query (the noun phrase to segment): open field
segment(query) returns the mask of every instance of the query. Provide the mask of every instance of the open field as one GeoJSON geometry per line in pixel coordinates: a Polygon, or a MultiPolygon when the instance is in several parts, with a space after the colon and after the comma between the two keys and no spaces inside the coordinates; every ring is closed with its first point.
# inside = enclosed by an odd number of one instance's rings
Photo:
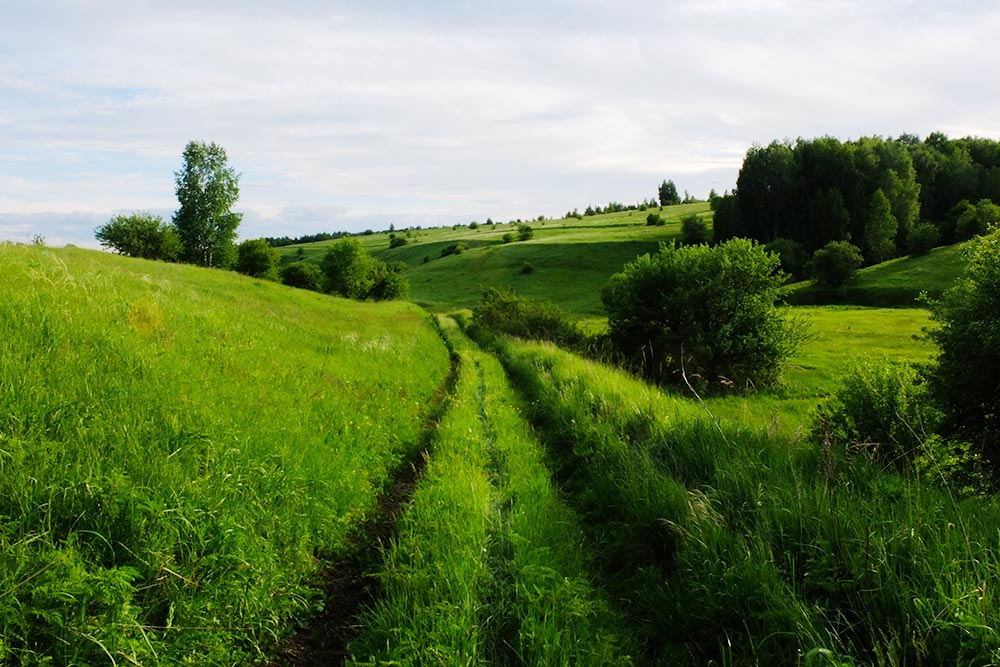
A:
{"type": "Polygon", "coordinates": [[[349,550],[349,537],[366,519],[394,470],[415,453],[423,422],[449,368],[448,353],[424,312],[409,304],[359,304],[245,278],[232,273],[123,258],[91,251],[3,246],[0,250],[4,279],[0,286],[0,664],[244,664],[260,658],[297,616],[306,616],[316,602],[312,581],[325,561],[349,550]]]}

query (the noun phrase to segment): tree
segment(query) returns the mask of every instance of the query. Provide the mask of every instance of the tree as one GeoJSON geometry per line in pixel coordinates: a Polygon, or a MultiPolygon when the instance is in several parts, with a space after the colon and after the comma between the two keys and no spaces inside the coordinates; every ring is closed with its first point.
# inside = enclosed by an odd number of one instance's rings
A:
{"type": "Polygon", "coordinates": [[[945,428],[947,435],[972,443],[996,467],[1000,462],[1000,322],[1000,231],[995,231],[976,240],[967,252],[967,261],[964,276],[937,301],[930,302],[933,320],[940,324],[928,334],[939,350],[936,361],[929,374],[930,387],[945,415],[945,428]]]}
{"type": "Polygon", "coordinates": [[[322,291],[324,275],[318,266],[312,263],[302,262],[297,262],[288,265],[283,268],[280,273],[282,283],[288,286],[320,292],[322,291]]]}
{"type": "Polygon", "coordinates": [[[863,261],[860,249],[846,241],[832,241],[814,254],[812,263],[814,279],[820,286],[833,288],[845,285],[852,279],[863,261]]]}
{"type": "Polygon", "coordinates": [[[209,144],[193,141],[188,143],[183,154],[184,164],[181,170],[175,173],[176,192],[180,205],[174,217],[174,223],[183,245],[182,259],[187,262],[210,267],[229,267],[235,259],[234,239],[242,216],[230,210],[239,198],[238,175],[228,164],[225,150],[214,143],[209,144]]]}
{"type": "Polygon", "coordinates": [[[408,295],[409,287],[403,275],[404,264],[396,263],[389,265],[368,255],[358,240],[352,237],[346,237],[330,246],[322,261],[321,268],[325,278],[324,291],[348,298],[358,300],[384,300],[404,298],[408,295]]]}
{"type": "Polygon", "coordinates": [[[239,272],[253,277],[277,281],[279,277],[280,255],[278,251],[269,245],[265,239],[250,239],[242,242],[238,247],[236,269],[239,272]]]}
{"type": "Polygon", "coordinates": [[[681,200],[676,187],[672,180],[665,180],[660,184],[658,191],[660,206],[666,206],[680,204],[681,200]]]}
{"type": "Polygon", "coordinates": [[[608,314],[609,338],[614,350],[641,373],[660,382],[678,384],[682,382],[682,369],[692,383],[708,386],[765,387],[778,383],[783,363],[801,340],[802,328],[786,318],[774,304],[784,277],[778,269],[778,258],[751,240],[735,238],[715,247],[662,245],[657,255],[642,255],[613,276],[601,296],[608,314]]]}
{"type": "Polygon", "coordinates": [[[181,252],[181,242],[176,230],[160,217],[147,212],[135,212],[129,215],[117,215],[111,218],[109,222],[95,230],[95,237],[105,247],[111,248],[123,255],[140,258],[169,261],[176,261],[181,252]]]}
{"type": "Polygon", "coordinates": [[[864,241],[865,245],[865,258],[872,264],[883,262],[896,256],[897,220],[893,214],[889,200],[880,187],[872,196],[865,229],[864,241]]]}
{"type": "Polygon", "coordinates": [[[955,231],[955,240],[962,241],[987,233],[991,226],[1000,224],[1000,206],[987,199],[983,199],[974,204],[963,201],[958,204],[960,212],[957,217],[955,231]]]}
{"type": "Polygon", "coordinates": [[[694,245],[707,243],[711,240],[712,235],[707,226],[707,223],[697,214],[691,214],[681,218],[681,243],[684,245],[694,245]]]}

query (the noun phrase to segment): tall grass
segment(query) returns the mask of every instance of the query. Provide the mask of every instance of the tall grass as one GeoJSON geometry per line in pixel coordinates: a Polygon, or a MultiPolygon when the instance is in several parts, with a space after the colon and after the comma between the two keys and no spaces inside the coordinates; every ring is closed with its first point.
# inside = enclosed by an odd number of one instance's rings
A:
{"type": "Polygon", "coordinates": [[[803,442],[795,442],[700,417],[696,404],[662,394],[620,372],[590,363],[547,345],[502,340],[496,350],[532,408],[532,417],[552,445],[558,473],[575,508],[581,513],[610,590],[644,640],[640,662],[667,664],[872,664],[887,665],[994,664],[1000,656],[1000,642],[992,583],[1000,573],[997,546],[1000,509],[994,499],[957,500],[921,479],[883,470],[871,461],[803,442]]]}
{"type": "Polygon", "coordinates": [[[629,633],[589,579],[589,565],[577,516],[563,503],[545,465],[542,450],[523,417],[497,361],[469,344],[450,319],[442,327],[461,359],[457,389],[450,409],[441,423],[428,464],[397,537],[386,554],[381,576],[385,595],[367,615],[367,633],[351,646],[358,664],[631,665],[629,633]]]}
{"type": "Polygon", "coordinates": [[[345,552],[349,533],[374,509],[377,494],[419,438],[421,420],[448,370],[448,354],[423,314],[413,306],[356,304],[221,272],[130,259],[76,249],[56,250],[0,245],[0,552],[0,664],[178,663],[237,664],[260,658],[296,615],[306,614],[317,601],[308,584],[323,559],[345,552]]]}

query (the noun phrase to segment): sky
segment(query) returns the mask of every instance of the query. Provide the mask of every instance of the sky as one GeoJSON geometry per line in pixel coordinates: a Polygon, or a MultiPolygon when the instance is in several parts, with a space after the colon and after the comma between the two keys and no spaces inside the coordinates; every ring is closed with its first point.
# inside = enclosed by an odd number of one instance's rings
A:
{"type": "Polygon", "coordinates": [[[98,247],[93,230],[117,214],[146,210],[170,220],[177,207],[174,178],[189,140],[215,142],[226,149],[230,164],[240,175],[240,238],[409,227],[558,216],[576,207],[651,199],[664,178],[698,198],[733,188],[746,149],[778,139],[944,134],[1000,138],[1000,1],[760,0],[506,0],[358,0],[1,0],[0,5],[0,240],[28,242],[38,234],[50,245],[98,247]]]}

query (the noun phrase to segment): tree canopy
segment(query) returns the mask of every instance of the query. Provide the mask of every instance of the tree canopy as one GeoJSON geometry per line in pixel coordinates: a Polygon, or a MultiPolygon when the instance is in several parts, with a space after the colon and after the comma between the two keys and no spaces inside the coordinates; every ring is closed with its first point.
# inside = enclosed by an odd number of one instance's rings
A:
{"type": "Polygon", "coordinates": [[[175,173],[176,192],[180,205],[174,216],[174,223],[183,245],[182,258],[185,262],[212,267],[230,267],[236,259],[234,240],[242,215],[231,210],[239,197],[239,175],[228,164],[225,150],[216,144],[193,141],[187,144],[183,156],[184,163],[182,169],[175,173]]]}
{"type": "Polygon", "coordinates": [[[139,258],[170,261],[175,261],[181,253],[182,245],[176,230],[159,216],[146,212],[135,212],[128,215],[115,215],[109,222],[95,230],[95,237],[104,246],[113,249],[121,254],[139,258]]]}

